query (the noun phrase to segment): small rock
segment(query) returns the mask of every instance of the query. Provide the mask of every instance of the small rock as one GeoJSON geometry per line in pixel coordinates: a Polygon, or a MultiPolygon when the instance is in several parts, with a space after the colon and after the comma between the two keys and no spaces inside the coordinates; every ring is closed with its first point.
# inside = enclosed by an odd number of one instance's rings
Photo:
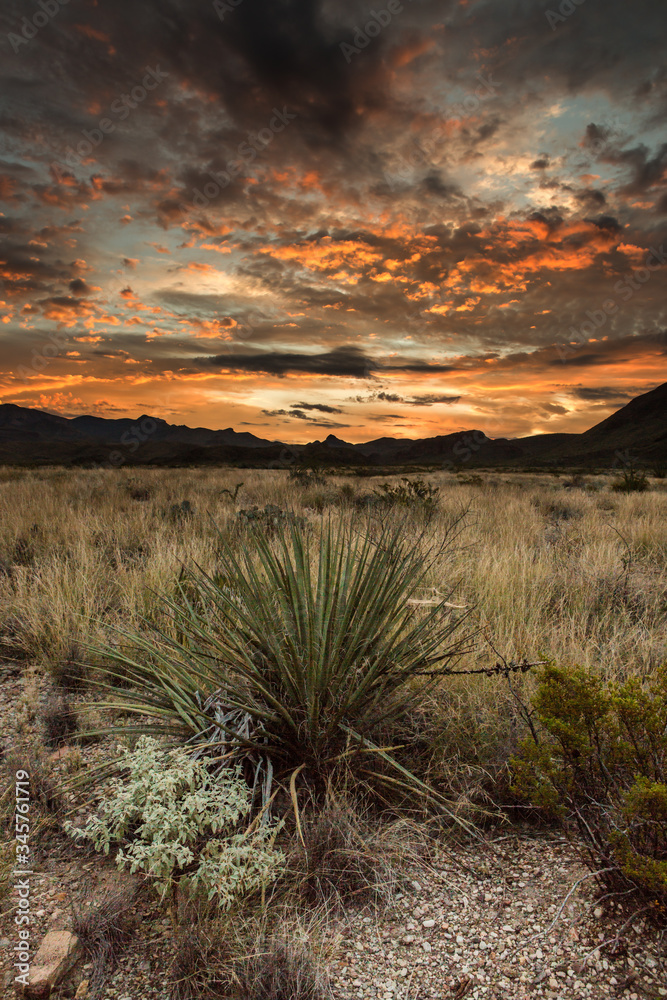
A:
{"type": "Polygon", "coordinates": [[[49,996],[54,986],[60,982],[78,960],[83,950],[80,942],[77,936],[68,931],[50,931],[44,937],[32,962],[29,975],[29,983],[25,990],[25,996],[33,998],[40,998],[49,996]]]}

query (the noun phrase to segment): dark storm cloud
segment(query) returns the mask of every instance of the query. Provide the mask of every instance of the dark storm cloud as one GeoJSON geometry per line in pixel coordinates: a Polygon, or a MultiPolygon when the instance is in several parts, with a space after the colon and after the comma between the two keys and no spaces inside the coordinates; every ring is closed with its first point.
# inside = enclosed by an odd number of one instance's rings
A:
{"type": "Polygon", "coordinates": [[[426,407],[438,404],[453,404],[460,401],[461,396],[442,395],[433,393],[420,394],[410,397],[404,397],[396,393],[385,392],[384,390],[373,394],[366,398],[361,396],[356,397],[356,401],[361,402],[373,402],[378,401],[396,403],[402,403],[412,406],[426,407]]]}
{"type": "Polygon", "coordinates": [[[460,402],[461,396],[442,395],[434,394],[422,394],[404,401],[413,406],[431,406],[437,404],[454,404],[460,402]]]}
{"type": "Polygon", "coordinates": [[[208,358],[208,364],[225,370],[261,372],[282,376],[290,372],[302,372],[311,374],[360,378],[368,378],[378,366],[359,349],[353,346],[342,346],[326,353],[309,355],[285,352],[269,352],[253,354],[231,353],[208,358]]]}
{"type": "Polygon", "coordinates": [[[324,413],[339,413],[344,412],[339,408],[324,404],[299,402],[294,404],[294,408],[301,410],[312,411],[318,411],[324,413]]]}
{"type": "MultiPolygon", "coordinates": [[[[265,409],[261,411],[263,415],[271,417],[285,417],[306,422],[312,426],[330,428],[343,428],[351,426],[351,425],[320,418],[315,418],[306,413],[302,409],[295,407],[288,409],[277,409],[273,410],[265,409]]],[[[333,412],[342,412],[334,409],[333,412]]]]}
{"type": "Polygon", "coordinates": [[[660,182],[665,182],[667,171],[667,143],[664,143],[653,156],[650,150],[644,145],[628,150],[608,154],[605,159],[631,168],[633,175],[631,181],[623,188],[627,193],[634,194],[640,193],[660,182]]]}
{"type": "Polygon", "coordinates": [[[443,373],[458,370],[455,366],[397,358],[392,358],[392,363],[388,364],[369,357],[361,350],[353,346],[342,346],[325,353],[317,354],[302,354],[286,352],[268,352],[248,354],[233,352],[208,358],[206,363],[224,370],[261,372],[282,376],[290,372],[298,372],[337,377],[370,378],[377,372],[443,373]]]}
{"type": "MultiPolygon", "coordinates": [[[[584,401],[599,402],[617,402],[621,403],[630,399],[635,393],[624,391],[612,386],[602,386],[600,387],[581,387],[572,389],[570,395],[576,398],[584,401]]],[[[646,391],[643,387],[640,391],[646,391]]]]}
{"type": "Polygon", "coordinates": [[[432,172],[427,175],[421,183],[422,190],[427,194],[436,196],[445,201],[457,201],[464,198],[463,193],[458,185],[445,181],[440,174],[436,172],[432,172]]]}
{"type": "Polygon", "coordinates": [[[575,196],[578,202],[591,209],[600,208],[605,205],[607,200],[605,195],[601,190],[589,188],[579,192],[575,196]]]}
{"type": "MultiPolygon", "coordinates": [[[[469,33],[474,36],[478,45],[493,54],[487,64],[502,79],[511,83],[550,79],[566,85],[570,93],[579,93],[592,81],[615,94],[632,94],[640,101],[658,93],[665,99],[665,74],[655,73],[655,67],[661,66],[664,28],[663,13],[653,0],[638,0],[630,6],[623,0],[609,0],[604,5],[587,2],[573,9],[572,14],[552,29],[545,15],[550,4],[528,4],[523,0],[505,0],[501,3],[480,4],[471,9],[469,5],[461,8],[461,17],[454,22],[455,27],[461,29],[466,18],[469,33]]],[[[466,45],[452,46],[452,69],[465,61],[468,55],[466,45]]]]}
{"type": "Polygon", "coordinates": [[[69,281],[69,288],[74,295],[81,296],[92,294],[93,290],[83,279],[76,278],[69,281]]]}
{"type": "MultiPolygon", "coordinates": [[[[73,264],[65,264],[62,260],[50,261],[37,256],[30,240],[26,238],[24,243],[7,239],[3,240],[0,254],[2,259],[0,263],[3,273],[3,278],[10,294],[17,294],[32,291],[43,291],[50,288],[53,283],[63,282],[72,277],[73,264]]],[[[16,231],[20,232],[17,226],[16,231]]]]}
{"type": "Polygon", "coordinates": [[[645,333],[634,336],[626,336],[613,340],[599,341],[594,344],[586,344],[577,350],[569,357],[556,356],[549,359],[548,365],[555,368],[561,365],[568,368],[586,368],[612,364],[631,364],[642,356],[667,357],[667,331],[660,331],[653,333],[645,333]]]}
{"type": "Polygon", "coordinates": [[[602,162],[626,168],[630,175],[629,179],[621,189],[625,194],[639,194],[656,185],[667,183],[667,143],[663,143],[653,152],[646,144],[642,143],[631,148],[623,148],[622,138],[611,129],[602,125],[592,123],[587,126],[582,145],[598,154],[602,162]]]}
{"type": "MultiPolygon", "coordinates": [[[[333,136],[354,120],[366,99],[376,107],[382,98],[371,93],[366,83],[379,59],[381,46],[373,43],[358,62],[346,62],[339,45],[352,40],[356,15],[367,10],[362,2],[335,10],[316,0],[247,0],[225,13],[223,1],[218,12],[210,0],[151,0],[137,5],[133,0],[117,0],[112,4],[63,7],[45,31],[39,32],[33,44],[20,45],[16,54],[23,64],[37,65],[49,49],[57,54],[61,85],[73,84],[81,92],[108,93],[111,98],[140,83],[147,68],[159,63],[162,71],[215,95],[243,127],[257,125],[275,103],[288,103],[299,115],[305,128],[316,126],[333,136]]],[[[22,17],[34,14],[34,5],[26,0],[12,0],[4,6],[2,19],[5,33],[16,32],[22,17]]],[[[23,75],[6,75],[6,84],[17,96],[27,88],[23,75]]],[[[75,114],[64,106],[59,126],[64,129],[75,114]]]]}

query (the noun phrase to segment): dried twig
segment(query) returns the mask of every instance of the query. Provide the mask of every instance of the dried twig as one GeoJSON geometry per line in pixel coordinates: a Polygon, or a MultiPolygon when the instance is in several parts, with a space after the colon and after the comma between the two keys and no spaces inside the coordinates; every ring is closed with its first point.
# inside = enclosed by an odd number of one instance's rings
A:
{"type": "Polygon", "coordinates": [[[514,661],[499,663],[492,667],[488,668],[478,668],[459,670],[451,670],[446,668],[438,670],[417,672],[416,676],[446,676],[469,675],[479,675],[483,674],[488,676],[499,675],[509,678],[510,674],[519,672],[524,673],[536,666],[543,665],[549,661],[538,661],[530,663],[525,660],[518,663],[514,661]]]}
{"type": "Polygon", "coordinates": [[[594,953],[610,945],[617,944],[623,931],[638,915],[652,908],[646,905],[633,912],[630,917],[626,920],[613,937],[596,945],[591,951],[589,951],[583,959],[585,965],[594,953]]]}
{"type": "Polygon", "coordinates": [[[613,868],[607,868],[597,871],[588,873],[575,881],[561,903],[551,923],[546,930],[538,932],[522,942],[520,947],[523,947],[540,936],[546,937],[556,925],[567,903],[573,894],[580,885],[589,878],[596,877],[610,871],[616,870],[613,868]]]}

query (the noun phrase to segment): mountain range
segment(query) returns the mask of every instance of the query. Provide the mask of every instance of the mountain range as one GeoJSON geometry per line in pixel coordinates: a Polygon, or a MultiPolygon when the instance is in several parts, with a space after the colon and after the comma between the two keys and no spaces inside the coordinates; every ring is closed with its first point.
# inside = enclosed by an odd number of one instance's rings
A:
{"type": "Polygon", "coordinates": [[[335,466],[438,466],[447,468],[498,467],[598,467],[634,462],[640,465],[663,465],[667,460],[667,382],[635,398],[601,422],[580,434],[555,433],[519,438],[490,438],[479,428],[418,440],[386,437],[354,445],[331,435],[324,440],[302,445],[288,445],[229,428],[220,430],[173,425],[159,418],[145,415],[135,419],[110,419],[87,415],[70,418],[12,404],[0,404],[0,465],[61,465],[74,466],[105,465],[194,465],[227,464],[250,467],[286,467],[294,463],[335,466]]]}

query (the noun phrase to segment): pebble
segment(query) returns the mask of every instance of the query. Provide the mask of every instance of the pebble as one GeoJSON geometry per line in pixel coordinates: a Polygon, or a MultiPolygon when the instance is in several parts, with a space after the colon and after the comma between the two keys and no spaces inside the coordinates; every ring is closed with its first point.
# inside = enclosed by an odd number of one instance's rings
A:
{"type": "MultiPolygon", "coordinates": [[[[411,886],[420,893],[418,905],[408,897],[382,912],[357,916],[350,942],[335,950],[327,947],[332,989],[338,1000],[429,1000],[460,996],[477,1000],[610,1000],[628,980],[629,957],[596,957],[590,953],[608,937],[612,922],[602,935],[591,901],[595,893],[589,880],[576,891],[553,928],[549,928],[568,890],[586,871],[569,845],[555,845],[553,838],[517,835],[503,838],[502,864],[482,866],[479,851],[472,847],[449,848],[440,865],[434,861],[427,874],[414,879],[411,886]],[[363,927],[368,945],[363,955],[356,951],[355,942],[363,927]],[[422,938],[417,930],[429,932],[422,938]],[[457,868],[457,857],[464,863],[457,868]]],[[[630,951],[638,967],[650,971],[657,943],[633,928],[636,939],[630,951]]],[[[647,996],[667,997],[656,977],[646,981],[647,996]]],[[[622,993],[629,1000],[637,1000],[641,993],[631,996],[629,990],[622,993]]]]}

